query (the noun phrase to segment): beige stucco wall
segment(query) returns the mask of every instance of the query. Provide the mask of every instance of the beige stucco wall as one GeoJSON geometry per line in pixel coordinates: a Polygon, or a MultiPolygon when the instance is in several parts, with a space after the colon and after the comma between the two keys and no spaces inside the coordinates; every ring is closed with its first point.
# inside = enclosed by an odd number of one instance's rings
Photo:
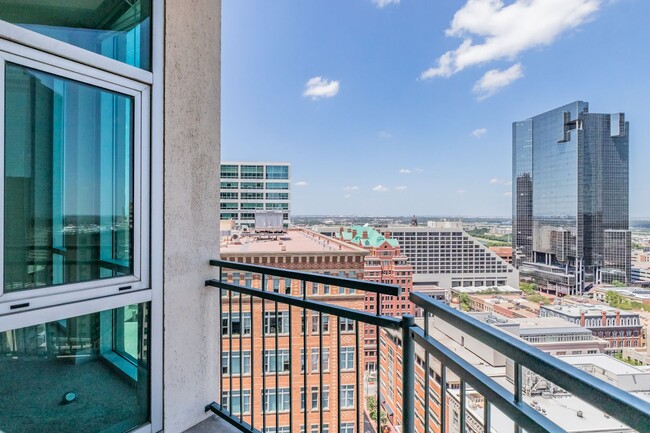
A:
{"type": "Polygon", "coordinates": [[[204,406],[218,398],[218,290],[204,287],[204,280],[215,276],[215,270],[208,266],[209,259],[218,257],[219,212],[220,108],[220,0],[165,0],[164,121],[164,344],[163,374],[164,397],[164,432],[181,432],[205,418],[204,406]]]}

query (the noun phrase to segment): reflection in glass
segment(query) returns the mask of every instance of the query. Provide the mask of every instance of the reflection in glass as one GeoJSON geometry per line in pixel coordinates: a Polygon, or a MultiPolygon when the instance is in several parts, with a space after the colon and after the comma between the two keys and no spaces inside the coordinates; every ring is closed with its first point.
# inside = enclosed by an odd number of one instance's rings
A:
{"type": "Polygon", "coordinates": [[[85,84],[8,63],[5,72],[5,106],[4,247],[4,286],[6,292],[127,275],[133,274],[133,110],[134,102],[132,97],[104,90],[85,84]]]}
{"type": "Polygon", "coordinates": [[[0,334],[0,431],[7,433],[52,432],[79,432],[84,431],[107,432],[126,431],[149,421],[149,304],[139,304],[8,331],[0,334]],[[68,404],[63,403],[63,396],[70,392],[76,393],[76,399],[68,404]],[[131,353],[124,357],[120,347],[131,353]],[[116,341],[115,335],[120,335],[120,341],[116,341]]]}
{"type": "Polygon", "coordinates": [[[41,0],[0,0],[0,19],[79,47],[145,70],[150,70],[150,39],[151,0],[128,0],[66,1],[48,2],[46,7],[41,0]]]}

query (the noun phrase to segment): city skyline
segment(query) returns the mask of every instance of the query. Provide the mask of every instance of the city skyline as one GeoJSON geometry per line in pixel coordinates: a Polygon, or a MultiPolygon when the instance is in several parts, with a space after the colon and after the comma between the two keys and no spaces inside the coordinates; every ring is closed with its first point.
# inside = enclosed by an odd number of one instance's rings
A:
{"type": "MultiPolygon", "coordinates": [[[[393,3],[381,7],[369,1],[254,4],[224,4],[223,42],[223,160],[288,161],[293,165],[293,215],[432,215],[504,217],[510,215],[510,123],[576,100],[590,100],[593,112],[624,112],[631,123],[630,217],[650,217],[650,206],[642,198],[643,161],[650,161],[650,150],[642,145],[650,135],[650,126],[643,122],[650,112],[643,102],[650,89],[641,78],[649,60],[635,49],[635,40],[647,39],[648,31],[640,20],[650,11],[650,5],[637,0],[615,1],[571,1],[562,6],[573,19],[568,23],[551,16],[541,30],[545,40],[527,39],[510,53],[493,44],[485,31],[466,24],[473,2],[456,5],[393,3]],[[474,46],[487,46],[496,53],[479,63],[461,64],[460,47],[464,37],[472,38],[474,46]],[[453,60],[450,70],[440,69],[447,52],[453,60]],[[607,52],[623,58],[625,62],[601,60],[607,52]],[[611,80],[615,74],[625,74],[625,80],[611,80]]],[[[495,8],[485,11],[487,23],[501,17],[512,6],[490,1],[495,8]]],[[[526,31],[516,26],[504,36],[515,38],[526,31]]],[[[524,9],[521,18],[540,11],[524,9]]],[[[533,1],[529,8],[540,8],[540,2],[533,1]]]]}

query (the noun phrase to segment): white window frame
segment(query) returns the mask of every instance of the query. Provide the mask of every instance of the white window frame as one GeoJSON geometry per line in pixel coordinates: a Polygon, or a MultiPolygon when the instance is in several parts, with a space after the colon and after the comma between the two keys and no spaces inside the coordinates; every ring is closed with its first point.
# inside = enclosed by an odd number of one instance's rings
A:
{"type": "MultiPolygon", "coordinates": [[[[0,284],[0,315],[19,311],[23,311],[118,294],[127,291],[146,290],[150,288],[149,231],[150,211],[149,207],[150,185],[150,86],[127,78],[101,71],[8,41],[0,39],[0,100],[4,101],[5,90],[4,73],[6,64],[10,63],[40,71],[44,73],[90,85],[98,89],[111,91],[133,98],[133,200],[134,204],[133,253],[133,274],[125,276],[43,287],[4,293],[4,283],[0,284]]],[[[0,202],[4,204],[4,103],[0,111],[0,202]]],[[[3,275],[4,261],[4,211],[0,215],[0,276],[3,275]]]]}
{"type": "MultiPolygon", "coordinates": [[[[0,311],[0,332],[122,307],[151,301],[150,320],[151,331],[150,340],[150,422],[134,429],[131,433],[147,433],[163,431],[163,367],[162,358],[163,336],[162,328],[163,316],[163,186],[164,174],[163,165],[164,85],[164,42],[165,0],[152,0],[151,31],[151,72],[52,38],[7,22],[0,20],[0,42],[5,49],[9,46],[19,49],[22,56],[38,60],[48,58],[43,63],[53,63],[64,69],[92,76],[103,81],[108,77],[110,82],[123,78],[125,87],[139,83],[142,96],[141,112],[148,122],[141,127],[143,150],[147,151],[142,157],[141,164],[148,169],[150,183],[141,183],[141,196],[150,207],[148,215],[143,214],[140,218],[142,232],[151,235],[147,240],[141,239],[140,262],[147,265],[140,269],[140,290],[114,291],[115,280],[108,285],[85,293],[77,303],[74,292],[59,294],[43,303],[44,308],[36,309],[30,300],[30,307],[8,315],[0,311]]],[[[4,103],[0,103],[0,122],[4,122],[4,103]]],[[[4,152],[4,124],[0,130],[4,152]]],[[[4,92],[4,77],[0,82],[4,92]]]]}

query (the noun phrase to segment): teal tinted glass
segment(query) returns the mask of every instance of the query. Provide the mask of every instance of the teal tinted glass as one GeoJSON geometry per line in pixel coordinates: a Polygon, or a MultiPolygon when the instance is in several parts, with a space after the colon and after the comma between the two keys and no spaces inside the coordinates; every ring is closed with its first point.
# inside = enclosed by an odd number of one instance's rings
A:
{"type": "Polygon", "coordinates": [[[90,1],[70,0],[54,2],[49,0],[45,6],[41,0],[0,0],[0,19],[115,60],[147,70],[151,67],[150,54],[151,38],[150,34],[151,8],[151,0],[98,0],[90,1]]]}
{"type": "Polygon", "coordinates": [[[4,248],[4,287],[7,292],[128,275],[133,273],[133,98],[78,82],[8,63],[5,72],[5,101],[4,248]]]}
{"type": "Polygon", "coordinates": [[[150,368],[149,325],[150,307],[147,303],[134,305],[12,330],[0,333],[0,431],[7,433],[74,432],[122,432],[149,422],[150,368]],[[63,396],[67,396],[71,401],[66,402],[63,396]]]}

